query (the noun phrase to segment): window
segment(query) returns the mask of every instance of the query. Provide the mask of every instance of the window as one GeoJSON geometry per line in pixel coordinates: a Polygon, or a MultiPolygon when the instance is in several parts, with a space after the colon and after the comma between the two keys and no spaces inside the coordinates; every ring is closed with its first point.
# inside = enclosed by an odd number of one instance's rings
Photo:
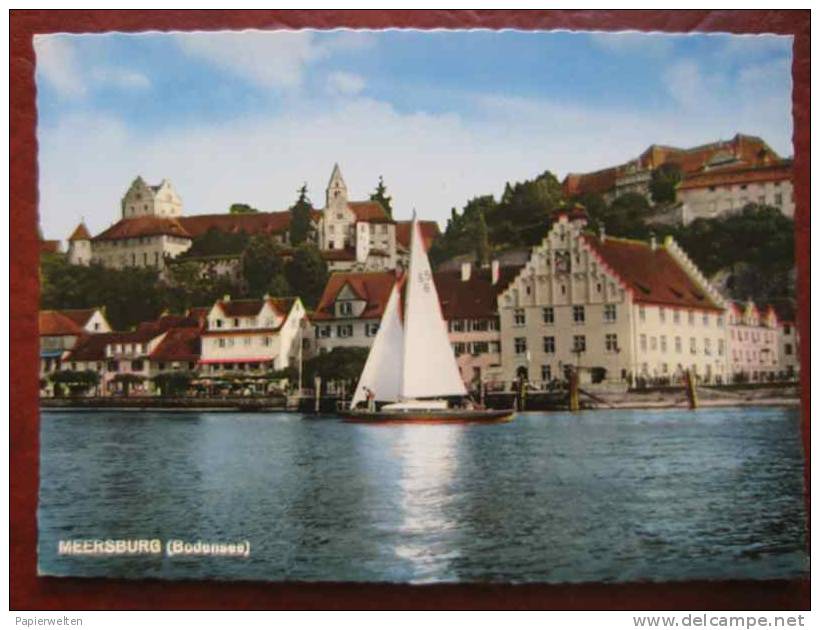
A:
{"type": "Polygon", "coordinates": [[[702,319],[703,324],[705,327],[709,325],[709,318],[708,313],[704,313],[702,319]]]}
{"type": "Polygon", "coordinates": [[[367,337],[371,337],[376,335],[378,331],[379,327],[379,322],[372,322],[365,325],[365,332],[367,337]]]}
{"type": "Polygon", "coordinates": [[[644,322],[646,318],[646,314],[644,306],[640,306],[639,309],[639,318],[641,322],[644,322]]]}
{"type": "Polygon", "coordinates": [[[585,307],[581,305],[573,306],[573,319],[575,324],[581,324],[585,322],[585,307]]]}
{"type": "Polygon", "coordinates": [[[544,324],[550,325],[554,324],[554,307],[546,307],[542,309],[542,316],[544,324]]]}
{"type": "Polygon", "coordinates": [[[453,349],[455,356],[459,356],[465,353],[465,343],[461,342],[458,342],[453,344],[453,349]]]}
{"type": "Polygon", "coordinates": [[[262,336],[262,346],[267,347],[271,346],[272,340],[272,338],[268,336],[264,336],[263,338],[262,336]]]}
{"type": "Polygon", "coordinates": [[[617,318],[617,312],[615,304],[604,304],[604,322],[615,322],[617,318]]]}
{"type": "Polygon", "coordinates": [[[786,335],[790,335],[791,333],[791,326],[789,325],[785,325],[783,328],[784,334],[786,335]]]}
{"type": "Polygon", "coordinates": [[[223,348],[227,347],[226,346],[226,339],[224,338],[219,338],[218,337],[217,342],[218,347],[223,348]]]}
{"type": "Polygon", "coordinates": [[[331,334],[331,326],[318,326],[316,329],[316,334],[318,338],[329,338],[331,334]]]}
{"type": "Polygon", "coordinates": [[[244,337],[243,340],[243,345],[246,346],[250,346],[251,344],[252,338],[250,337],[244,337]]]}
{"type": "Polygon", "coordinates": [[[586,352],[586,340],[585,335],[573,335],[573,352],[577,353],[586,352]]]}
{"type": "Polygon", "coordinates": [[[690,337],[690,354],[694,355],[695,354],[697,353],[696,338],[692,337],[691,339],[690,337]]]}
{"type": "Polygon", "coordinates": [[[350,315],[352,311],[352,306],[350,302],[341,302],[339,306],[339,311],[341,315],[350,315]]]}
{"type": "Polygon", "coordinates": [[[544,353],[551,354],[555,353],[556,349],[555,338],[554,336],[547,336],[543,338],[543,349],[544,353]]]}
{"type": "Polygon", "coordinates": [[[666,363],[662,363],[661,366],[661,373],[663,374],[667,374],[668,372],[668,364],[666,363]]]}
{"type": "Polygon", "coordinates": [[[527,342],[525,337],[516,337],[514,341],[515,353],[519,355],[526,353],[527,349],[527,342]]]}
{"type": "Polygon", "coordinates": [[[608,352],[615,352],[619,350],[617,338],[617,334],[605,334],[605,350],[608,352]]]}
{"type": "Polygon", "coordinates": [[[664,307],[660,307],[659,310],[659,314],[660,322],[665,323],[666,321],[666,311],[664,307]]]}
{"type": "Polygon", "coordinates": [[[666,335],[661,335],[660,338],[660,349],[662,353],[666,353],[667,351],[667,339],[666,335]]]}
{"type": "Polygon", "coordinates": [[[716,324],[718,328],[722,328],[724,325],[724,319],[722,315],[718,315],[716,319],[716,324]]]}
{"type": "Polygon", "coordinates": [[[524,309],[514,309],[514,325],[519,327],[524,326],[526,322],[526,318],[524,309]]]}
{"type": "Polygon", "coordinates": [[[725,347],[724,340],[719,338],[718,343],[718,354],[719,356],[723,356],[725,352],[725,347]]]}
{"type": "Polygon", "coordinates": [[[217,319],[215,320],[216,326],[217,328],[221,328],[223,323],[222,319],[217,319]]]}
{"type": "Polygon", "coordinates": [[[782,198],[782,194],[777,192],[774,196],[774,205],[780,207],[778,206],[782,206],[783,201],[782,198]]]}
{"type": "Polygon", "coordinates": [[[676,325],[680,323],[680,311],[674,309],[673,314],[673,321],[676,325]]]}
{"type": "Polygon", "coordinates": [[[793,347],[791,343],[786,343],[784,346],[784,354],[790,357],[793,353],[793,347]]]}
{"type": "Polygon", "coordinates": [[[347,338],[352,337],[353,333],[353,327],[350,323],[345,325],[337,325],[337,336],[340,338],[347,338]]]}
{"type": "Polygon", "coordinates": [[[143,361],[141,360],[133,360],[135,361],[131,361],[131,371],[136,372],[142,371],[143,369],[143,361]]]}
{"type": "Polygon", "coordinates": [[[644,352],[646,352],[647,348],[647,338],[645,334],[641,334],[639,340],[640,346],[640,350],[644,352]]]}
{"type": "Polygon", "coordinates": [[[653,352],[657,350],[657,337],[653,336],[651,337],[650,338],[650,348],[653,352]]]}
{"type": "Polygon", "coordinates": [[[489,352],[489,346],[488,342],[473,342],[472,347],[472,354],[474,355],[485,354],[489,352]]]}
{"type": "Polygon", "coordinates": [[[709,356],[711,356],[711,339],[708,338],[704,338],[704,355],[709,356]]]}
{"type": "Polygon", "coordinates": [[[689,325],[694,325],[695,321],[695,314],[693,311],[689,311],[688,314],[688,321],[689,325]]]}
{"type": "Polygon", "coordinates": [[[547,382],[552,380],[551,365],[541,365],[541,378],[542,382],[547,382]]]}

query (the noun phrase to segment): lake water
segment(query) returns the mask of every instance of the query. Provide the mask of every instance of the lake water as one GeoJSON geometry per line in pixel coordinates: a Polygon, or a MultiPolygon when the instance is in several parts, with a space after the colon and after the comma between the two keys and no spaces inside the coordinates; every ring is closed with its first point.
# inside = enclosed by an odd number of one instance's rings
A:
{"type": "Polygon", "coordinates": [[[82,412],[43,411],[42,423],[39,565],[42,574],[83,576],[419,582],[487,581],[528,582],[667,580],[702,578],[787,578],[808,575],[801,442],[796,408],[734,408],[722,409],[520,414],[511,424],[478,426],[369,426],[345,424],[335,418],[288,414],[116,411],[82,412]],[[164,556],[114,557],[58,555],[58,540],[142,538],[251,542],[250,557],[188,558],[164,556]]]}

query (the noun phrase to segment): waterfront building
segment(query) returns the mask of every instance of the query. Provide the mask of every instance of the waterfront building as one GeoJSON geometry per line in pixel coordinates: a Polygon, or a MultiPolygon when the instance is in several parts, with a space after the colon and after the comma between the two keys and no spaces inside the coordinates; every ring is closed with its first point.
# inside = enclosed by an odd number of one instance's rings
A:
{"type": "MultiPolygon", "coordinates": [[[[65,368],[63,361],[64,355],[73,348],[79,341],[88,337],[110,332],[111,328],[105,316],[104,309],[99,307],[84,309],[40,310],[38,318],[38,325],[40,341],[40,378],[44,379],[50,374],[65,368]]],[[[45,389],[50,391],[50,385],[46,384],[45,389]]]]}
{"type": "Polygon", "coordinates": [[[629,193],[637,193],[651,200],[650,187],[653,171],[665,165],[673,165],[679,167],[682,179],[677,189],[677,203],[661,209],[661,215],[655,219],[657,223],[681,222],[685,224],[697,218],[711,218],[740,209],[748,203],[766,204],[777,207],[787,216],[793,216],[794,206],[792,189],[793,171],[791,160],[783,159],[759,137],[738,134],[728,141],[719,141],[687,149],[661,145],[652,145],[636,158],[623,164],[588,173],[572,173],[567,175],[562,184],[565,196],[570,197],[599,193],[608,204],[619,196],[629,193]]]}
{"type": "Polygon", "coordinates": [[[434,280],[441,304],[442,314],[447,323],[449,336],[462,378],[469,390],[477,390],[482,383],[489,384],[501,382],[501,334],[498,311],[498,296],[518,273],[520,266],[500,266],[499,261],[493,261],[489,267],[480,267],[464,261],[459,271],[442,271],[434,273],[434,280]]]}
{"type": "Polygon", "coordinates": [[[798,378],[800,373],[800,350],[798,330],[795,321],[791,320],[781,320],[780,323],[779,337],[780,345],[778,357],[780,362],[779,367],[779,375],[786,379],[792,380],[798,378]]]}
{"type": "Polygon", "coordinates": [[[319,353],[328,352],[337,347],[356,347],[369,348],[372,344],[391,291],[396,280],[395,271],[377,272],[339,272],[331,274],[321,296],[316,308],[310,316],[312,322],[316,348],[319,353]]]}
{"type": "MultiPolygon", "coordinates": [[[[138,176],[131,185],[122,200],[119,221],[93,237],[82,222],[69,237],[69,260],[72,264],[85,265],[96,263],[112,268],[147,267],[164,268],[167,263],[187,251],[195,239],[213,230],[231,234],[268,235],[285,248],[286,256],[290,243],[289,234],[292,215],[291,211],[184,215],[182,201],[168,179],[155,186],[147,184],[138,176]]],[[[319,248],[331,271],[377,271],[394,269],[407,252],[409,222],[395,222],[379,202],[370,200],[352,201],[339,166],[335,164],[325,194],[325,207],[311,212],[313,227],[311,238],[319,248]]],[[[231,256],[215,265],[213,260],[189,259],[219,273],[236,274],[238,256],[231,256]]],[[[438,235],[438,224],[426,221],[422,227],[426,238],[430,240],[438,235]]]]}
{"type": "Polygon", "coordinates": [[[560,213],[540,245],[533,248],[529,261],[498,298],[502,343],[501,359],[503,379],[510,382],[522,376],[543,387],[554,379],[565,379],[570,368],[576,368],[584,382],[617,384],[666,383],[678,381],[686,369],[691,369],[702,383],[725,382],[727,375],[725,301],[670,236],[659,244],[654,237],[648,242],[597,235],[585,231],[587,214],[580,207],[560,213]]]}
{"type": "Polygon", "coordinates": [[[304,338],[310,334],[305,310],[299,297],[253,299],[233,300],[227,295],[211,307],[205,319],[205,326],[201,333],[201,354],[198,365],[201,374],[218,374],[228,372],[244,372],[259,374],[282,370],[296,366],[300,356],[304,338]]]}
{"type": "Polygon", "coordinates": [[[781,348],[780,327],[776,313],[771,306],[760,310],[751,300],[744,303],[731,302],[728,311],[729,334],[728,341],[730,366],[732,379],[737,382],[762,382],[775,380],[781,370],[780,355],[781,348]]]}

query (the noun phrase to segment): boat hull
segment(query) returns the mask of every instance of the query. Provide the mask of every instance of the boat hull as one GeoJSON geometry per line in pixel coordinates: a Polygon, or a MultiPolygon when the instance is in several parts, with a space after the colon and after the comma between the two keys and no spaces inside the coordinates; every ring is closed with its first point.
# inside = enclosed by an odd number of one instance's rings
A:
{"type": "Polygon", "coordinates": [[[500,423],[512,421],[514,410],[472,410],[450,409],[436,409],[424,410],[418,409],[416,410],[390,411],[383,410],[379,411],[349,410],[339,412],[345,422],[354,423],[387,424],[396,423],[409,424],[461,424],[484,423],[500,423]]]}

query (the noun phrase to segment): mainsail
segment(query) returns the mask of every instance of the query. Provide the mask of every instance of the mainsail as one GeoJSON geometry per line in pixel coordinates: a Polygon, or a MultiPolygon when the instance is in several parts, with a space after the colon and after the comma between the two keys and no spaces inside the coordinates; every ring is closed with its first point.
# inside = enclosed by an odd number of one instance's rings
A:
{"type": "Polygon", "coordinates": [[[366,389],[372,391],[377,401],[398,401],[408,399],[466,395],[466,389],[460,375],[447,334],[429,262],[422,241],[418,225],[414,218],[411,229],[411,248],[409,269],[403,283],[397,282],[390,294],[375,340],[369,354],[351,403],[352,408],[367,398],[366,389]],[[401,317],[401,284],[404,284],[404,318],[401,317]]]}
{"type": "Polygon", "coordinates": [[[351,403],[351,409],[368,397],[365,388],[373,392],[376,400],[387,401],[394,401],[399,399],[401,372],[399,368],[404,344],[402,325],[400,314],[400,283],[396,282],[392,289],[375,338],[364,367],[351,403]]]}

